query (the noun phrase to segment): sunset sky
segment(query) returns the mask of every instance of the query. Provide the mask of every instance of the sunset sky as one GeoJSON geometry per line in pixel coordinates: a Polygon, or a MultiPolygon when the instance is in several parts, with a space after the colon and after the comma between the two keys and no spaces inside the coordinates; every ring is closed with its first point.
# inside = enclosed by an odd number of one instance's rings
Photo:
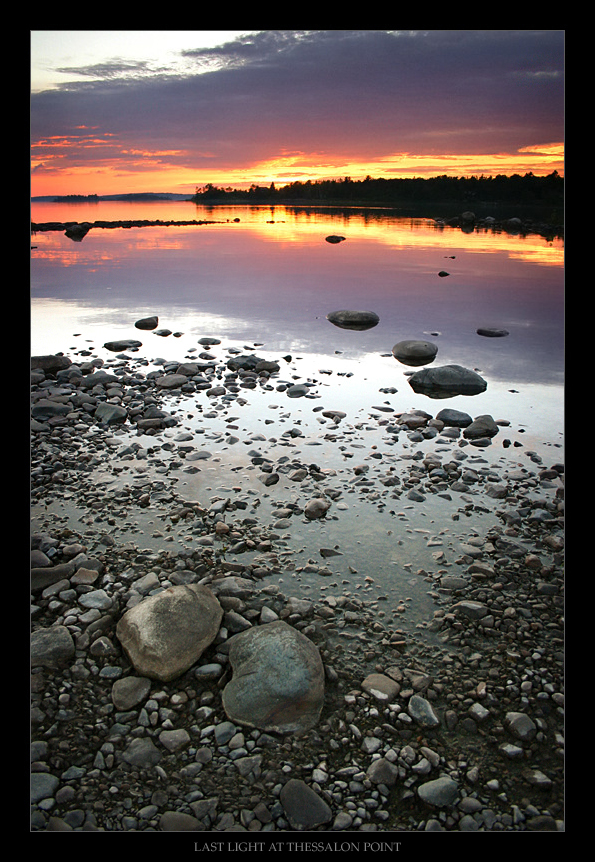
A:
{"type": "Polygon", "coordinates": [[[129,192],[172,192],[188,194],[207,183],[235,188],[322,179],[453,175],[457,176],[564,172],[564,30],[453,30],[35,31],[31,31],[31,195],[114,194],[129,192]]]}

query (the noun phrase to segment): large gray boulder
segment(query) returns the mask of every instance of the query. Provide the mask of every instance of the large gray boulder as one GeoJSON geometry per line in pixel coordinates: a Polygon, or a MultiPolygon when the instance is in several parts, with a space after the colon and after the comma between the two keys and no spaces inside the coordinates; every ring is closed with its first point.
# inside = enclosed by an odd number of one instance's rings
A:
{"type": "Polygon", "coordinates": [[[446,398],[458,395],[475,395],[487,390],[487,382],[477,373],[458,365],[449,365],[440,367],[424,368],[409,377],[409,384],[416,393],[424,394],[432,398],[446,398]]]}
{"type": "Polygon", "coordinates": [[[369,311],[343,310],[338,310],[328,314],[327,319],[336,326],[340,328],[360,331],[369,329],[375,326],[379,323],[379,317],[376,313],[369,311]]]}
{"type": "Polygon", "coordinates": [[[223,614],[223,609],[214,595],[207,587],[197,584],[171,586],[156,595],[147,598],[126,612],[117,624],[116,634],[129,660],[139,675],[165,682],[173,680],[187,671],[200,657],[217,635],[223,614]]]}
{"type": "Polygon", "coordinates": [[[318,649],[306,636],[283,621],[279,620],[249,629],[234,636],[229,642],[229,658],[233,671],[232,678],[223,691],[222,701],[226,714],[231,721],[268,732],[283,733],[297,733],[309,730],[318,723],[324,700],[324,669],[318,649]]]}
{"type": "Polygon", "coordinates": [[[434,343],[422,340],[404,340],[394,345],[392,349],[393,356],[401,363],[413,367],[425,365],[430,363],[435,359],[438,349],[434,343]]]}

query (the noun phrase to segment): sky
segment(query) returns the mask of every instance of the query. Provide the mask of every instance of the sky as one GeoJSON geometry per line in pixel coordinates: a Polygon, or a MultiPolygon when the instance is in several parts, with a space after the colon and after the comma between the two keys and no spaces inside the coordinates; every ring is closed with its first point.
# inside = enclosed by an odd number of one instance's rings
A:
{"type": "Polygon", "coordinates": [[[564,172],[564,30],[373,30],[119,31],[33,30],[31,35],[31,195],[114,194],[129,192],[164,192],[188,194],[207,184],[237,188],[323,179],[457,176],[564,172]]]}

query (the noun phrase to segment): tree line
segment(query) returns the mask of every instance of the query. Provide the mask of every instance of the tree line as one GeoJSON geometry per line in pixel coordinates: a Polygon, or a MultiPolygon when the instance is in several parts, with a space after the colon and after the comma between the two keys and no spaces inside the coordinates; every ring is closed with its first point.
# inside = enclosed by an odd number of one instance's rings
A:
{"type": "Polygon", "coordinates": [[[546,176],[537,176],[532,173],[489,176],[454,177],[443,175],[430,178],[373,178],[369,176],[362,180],[353,180],[347,176],[341,179],[296,181],[276,188],[274,181],[268,186],[251,185],[249,189],[222,188],[210,183],[197,188],[191,200],[197,203],[212,202],[219,200],[226,202],[290,202],[295,201],[341,203],[354,202],[388,204],[426,201],[431,202],[447,201],[466,203],[495,201],[534,204],[562,205],[564,198],[564,180],[556,170],[546,176]]]}

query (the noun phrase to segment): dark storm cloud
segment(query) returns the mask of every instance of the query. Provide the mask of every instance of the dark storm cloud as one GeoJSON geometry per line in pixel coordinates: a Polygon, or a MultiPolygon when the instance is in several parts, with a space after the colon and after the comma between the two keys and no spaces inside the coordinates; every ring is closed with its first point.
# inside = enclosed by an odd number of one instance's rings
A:
{"type": "Polygon", "coordinates": [[[235,167],[274,157],[283,152],[314,152],[347,158],[375,158],[398,151],[433,154],[443,152],[484,153],[515,150],[525,146],[563,140],[563,31],[498,30],[424,31],[265,31],[213,48],[184,51],[185,60],[195,64],[196,74],[173,76],[125,76],[111,80],[111,66],[101,81],[87,81],[31,96],[31,130],[35,139],[69,135],[76,126],[97,127],[124,148],[180,151],[179,162],[193,168],[235,167]]]}

